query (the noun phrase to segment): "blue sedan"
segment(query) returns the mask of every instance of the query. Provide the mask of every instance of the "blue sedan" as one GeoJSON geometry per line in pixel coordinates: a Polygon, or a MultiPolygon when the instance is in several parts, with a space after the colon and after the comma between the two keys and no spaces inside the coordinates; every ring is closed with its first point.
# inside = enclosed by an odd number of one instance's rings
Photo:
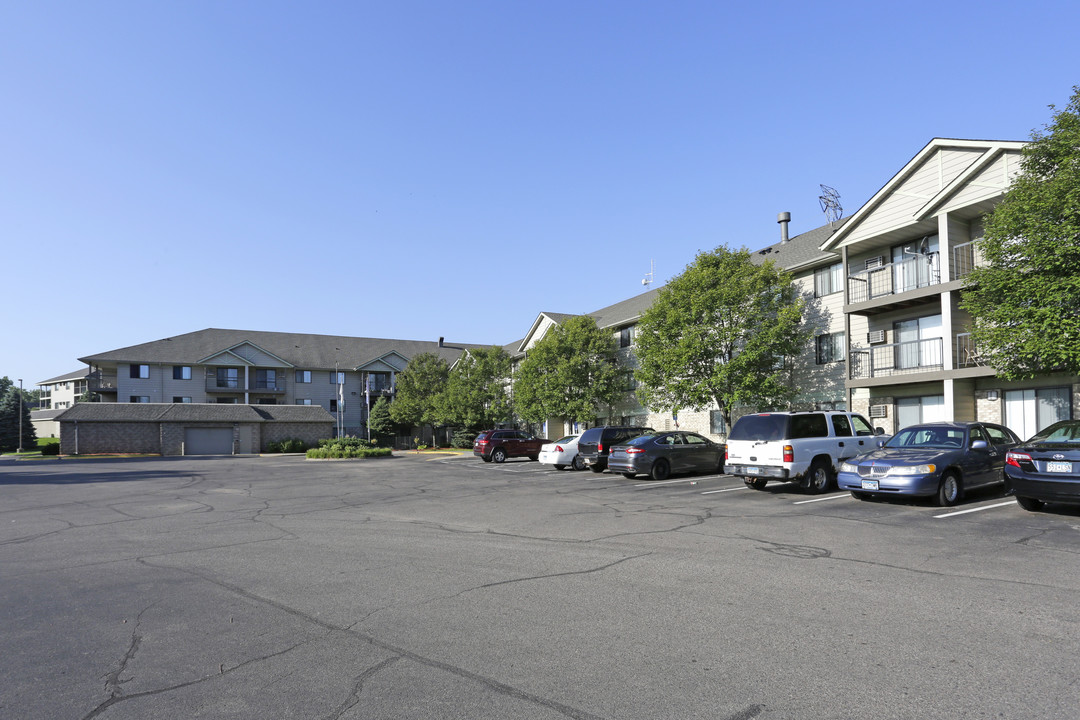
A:
{"type": "Polygon", "coordinates": [[[940,506],[950,506],[959,501],[966,490],[1001,482],[1006,452],[1020,442],[1019,438],[1007,428],[995,424],[975,422],[940,422],[910,426],[901,430],[877,450],[849,459],[841,464],[837,479],[840,489],[849,490],[854,498],[865,499],[874,496],[902,495],[934,497],[940,506]]]}
{"type": "Polygon", "coordinates": [[[1007,453],[1004,477],[1006,493],[1015,495],[1018,504],[1030,511],[1037,511],[1047,502],[1080,504],[1080,421],[1069,420],[1056,423],[1046,428],[1019,446],[1007,453]]]}

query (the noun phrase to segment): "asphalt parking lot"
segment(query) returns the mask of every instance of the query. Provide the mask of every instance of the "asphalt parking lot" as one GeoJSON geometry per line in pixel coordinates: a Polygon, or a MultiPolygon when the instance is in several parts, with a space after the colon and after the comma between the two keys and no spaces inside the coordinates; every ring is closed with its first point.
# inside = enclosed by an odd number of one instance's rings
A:
{"type": "Polygon", "coordinates": [[[311,462],[297,456],[0,462],[0,718],[1027,718],[1074,717],[1079,702],[1080,509],[1060,507],[1032,515],[995,491],[974,494],[952,509],[914,501],[860,502],[843,493],[807,495],[787,484],[751,491],[734,478],[714,475],[655,482],[603,473],[560,471],[523,460],[494,465],[471,458],[411,454],[383,460],[311,462]]]}

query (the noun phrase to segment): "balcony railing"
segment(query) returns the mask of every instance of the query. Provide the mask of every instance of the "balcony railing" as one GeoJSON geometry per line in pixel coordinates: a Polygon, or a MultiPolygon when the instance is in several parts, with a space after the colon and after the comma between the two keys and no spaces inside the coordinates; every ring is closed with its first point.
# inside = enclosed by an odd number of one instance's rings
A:
{"type": "Polygon", "coordinates": [[[869,348],[854,348],[850,353],[850,379],[865,379],[898,376],[939,370],[943,370],[943,341],[940,337],[921,340],[874,346],[869,348]]]}
{"type": "Polygon", "coordinates": [[[985,261],[977,241],[973,241],[957,245],[953,249],[951,272],[952,279],[959,279],[967,275],[974,269],[984,265],[985,261]]]}
{"type": "Polygon", "coordinates": [[[848,278],[849,303],[857,303],[897,294],[940,283],[940,264],[938,251],[852,273],[848,278]]]}
{"type": "Polygon", "coordinates": [[[106,375],[99,372],[93,372],[88,377],[88,390],[95,392],[117,392],[117,375],[106,375]]]}
{"type": "Polygon", "coordinates": [[[956,335],[956,345],[955,364],[956,368],[980,367],[986,365],[981,355],[977,349],[970,333],[961,333],[956,335]]]}
{"type": "Polygon", "coordinates": [[[235,392],[280,393],[285,392],[286,383],[284,378],[280,376],[274,379],[261,379],[253,377],[248,379],[248,384],[246,388],[244,377],[219,377],[214,373],[207,373],[206,380],[206,392],[235,392]]]}

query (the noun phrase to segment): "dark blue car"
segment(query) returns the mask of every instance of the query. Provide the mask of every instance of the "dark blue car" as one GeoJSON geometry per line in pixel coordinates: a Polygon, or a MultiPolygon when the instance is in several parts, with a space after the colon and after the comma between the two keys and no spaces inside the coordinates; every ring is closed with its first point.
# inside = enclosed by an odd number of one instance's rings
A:
{"type": "Polygon", "coordinates": [[[1019,505],[1030,511],[1037,511],[1047,502],[1080,504],[1080,421],[1070,420],[1056,423],[1046,428],[1024,443],[1008,452],[1004,469],[1004,480],[1006,493],[1015,495],[1019,505]]]}
{"type": "Polygon", "coordinates": [[[878,450],[857,456],[842,463],[838,475],[838,485],[858,499],[895,495],[934,497],[940,506],[953,505],[961,499],[965,490],[1002,482],[1002,470],[1007,452],[1019,442],[1019,438],[1007,428],[995,424],[976,422],[939,422],[909,426],[899,431],[878,450]]]}

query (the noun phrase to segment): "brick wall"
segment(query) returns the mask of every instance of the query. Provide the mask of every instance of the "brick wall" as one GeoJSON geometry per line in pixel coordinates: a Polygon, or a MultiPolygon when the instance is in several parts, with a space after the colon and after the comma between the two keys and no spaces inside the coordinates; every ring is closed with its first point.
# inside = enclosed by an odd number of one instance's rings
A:
{"type": "Polygon", "coordinates": [[[110,453],[144,453],[153,454],[161,452],[161,437],[158,423],[92,422],[63,422],[61,426],[61,454],[80,454],[84,455],[110,453]]]}
{"type": "Polygon", "coordinates": [[[270,443],[278,442],[289,439],[300,439],[310,447],[316,447],[319,440],[332,437],[334,428],[333,423],[268,423],[262,424],[262,434],[259,452],[266,452],[270,443]]]}

